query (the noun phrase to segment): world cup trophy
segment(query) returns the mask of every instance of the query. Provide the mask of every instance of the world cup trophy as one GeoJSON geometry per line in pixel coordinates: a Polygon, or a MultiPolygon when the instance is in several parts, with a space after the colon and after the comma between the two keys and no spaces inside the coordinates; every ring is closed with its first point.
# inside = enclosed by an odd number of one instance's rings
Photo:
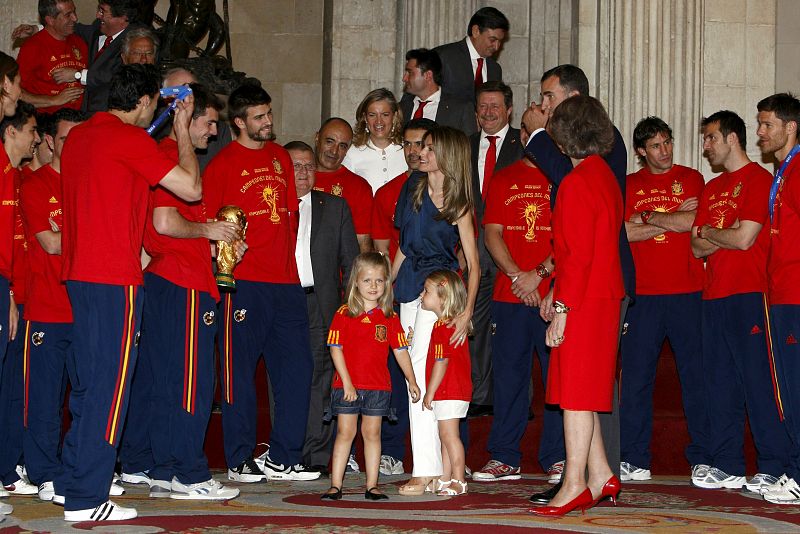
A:
{"type": "Polygon", "coordinates": [[[224,291],[231,292],[236,290],[236,282],[233,275],[233,271],[237,263],[236,244],[245,240],[247,224],[246,215],[238,206],[222,206],[217,213],[216,218],[219,221],[227,221],[235,223],[239,225],[241,229],[239,238],[232,243],[224,241],[217,241],[217,268],[216,281],[218,286],[224,291]]]}

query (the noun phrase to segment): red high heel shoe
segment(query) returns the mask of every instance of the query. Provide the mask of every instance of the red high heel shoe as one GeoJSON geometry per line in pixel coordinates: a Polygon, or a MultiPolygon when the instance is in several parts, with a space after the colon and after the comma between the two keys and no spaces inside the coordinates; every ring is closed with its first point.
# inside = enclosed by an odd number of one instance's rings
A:
{"type": "Polygon", "coordinates": [[[610,498],[614,506],[617,505],[616,501],[621,489],[621,481],[613,474],[604,485],[599,496],[595,499],[593,501],[590,508],[595,506],[607,497],[610,498]]]}
{"type": "Polygon", "coordinates": [[[574,510],[579,509],[583,512],[588,508],[592,506],[593,500],[591,491],[587,488],[573,500],[562,506],[548,506],[529,509],[528,512],[538,516],[549,517],[561,517],[574,510]]]}

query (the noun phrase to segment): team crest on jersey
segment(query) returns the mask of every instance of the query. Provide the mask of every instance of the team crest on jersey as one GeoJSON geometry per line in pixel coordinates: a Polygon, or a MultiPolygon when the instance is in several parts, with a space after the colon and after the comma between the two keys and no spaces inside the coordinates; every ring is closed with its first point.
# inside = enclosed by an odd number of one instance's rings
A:
{"type": "Polygon", "coordinates": [[[734,188],[732,192],[733,199],[739,196],[741,192],[743,185],[740,181],[734,188]]]}
{"type": "Polygon", "coordinates": [[[45,334],[44,332],[34,332],[31,337],[31,340],[34,346],[38,346],[42,345],[45,334]]]}
{"type": "Polygon", "coordinates": [[[213,311],[207,311],[209,312],[205,312],[203,316],[203,320],[204,324],[209,326],[213,324],[215,320],[215,312],[213,311]]]}
{"type": "Polygon", "coordinates": [[[239,310],[235,310],[233,314],[233,317],[236,322],[241,322],[245,320],[245,318],[247,311],[246,309],[243,309],[239,310]]]}
{"type": "Polygon", "coordinates": [[[684,191],[682,183],[676,180],[672,183],[672,194],[677,195],[682,195],[684,191]]]}
{"type": "Polygon", "coordinates": [[[375,332],[375,339],[380,342],[385,342],[387,339],[387,327],[384,325],[376,325],[375,332]]]}
{"type": "Polygon", "coordinates": [[[332,186],[331,190],[331,194],[341,197],[343,193],[343,188],[340,184],[336,184],[332,186]]]}
{"type": "Polygon", "coordinates": [[[140,342],[141,332],[137,332],[135,335],[134,342],[134,346],[138,346],[140,342]]]}
{"type": "Polygon", "coordinates": [[[280,163],[277,159],[273,159],[272,165],[273,163],[274,172],[277,174],[281,174],[284,172],[280,163]]]}
{"type": "Polygon", "coordinates": [[[75,47],[73,47],[72,51],[74,56],[77,60],[81,60],[82,59],[82,55],[80,51],[80,50],[75,47]]]}

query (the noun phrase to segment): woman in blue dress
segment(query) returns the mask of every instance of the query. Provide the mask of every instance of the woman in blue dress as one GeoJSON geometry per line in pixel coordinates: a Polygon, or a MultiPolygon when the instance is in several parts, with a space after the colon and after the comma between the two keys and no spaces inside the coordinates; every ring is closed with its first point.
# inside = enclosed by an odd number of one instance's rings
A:
{"type": "MultiPolygon", "coordinates": [[[[439,127],[425,135],[420,156],[419,172],[412,175],[402,189],[396,206],[395,224],[400,230],[400,246],[393,264],[393,277],[396,281],[395,296],[401,307],[400,316],[405,331],[412,327],[411,357],[415,375],[423,396],[425,385],[425,365],[432,328],[437,319],[435,313],[418,308],[426,277],[433,271],[444,269],[459,271],[457,252],[459,244],[466,260],[468,301],[466,310],[449,323],[455,330],[450,342],[455,347],[467,342],[480,276],[480,268],[475,235],[471,185],[470,146],[464,133],[453,128],[439,127]]],[[[442,473],[441,447],[435,418],[432,412],[423,409],[422,404],[409,402],[409,413],[413,462],[412,478],[399,490],[402,495],[421,495],[426,491],[437,491],[436,482],[442,473]]]]}

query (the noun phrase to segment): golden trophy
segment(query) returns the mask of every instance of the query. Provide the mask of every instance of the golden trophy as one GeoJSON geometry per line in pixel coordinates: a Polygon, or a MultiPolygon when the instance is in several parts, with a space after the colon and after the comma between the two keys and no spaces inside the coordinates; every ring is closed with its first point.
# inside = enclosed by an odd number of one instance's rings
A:
{"type": "Polygon", "coordinates": [[[217,268],[216,281],[218,286],[224,291],[234,291],[236,288],[236,283],[233,275],[233,271],[237,263],[237,257],[235,247],[237,243],[245,239],[247,224],[245,213],[239,207],[228,205],[219,209],[216,216],[217,221],[227,221],[235,223],[239,225],[241,229],[239,238],[230,244],[225,241],[217,241],[217,268]]]}

